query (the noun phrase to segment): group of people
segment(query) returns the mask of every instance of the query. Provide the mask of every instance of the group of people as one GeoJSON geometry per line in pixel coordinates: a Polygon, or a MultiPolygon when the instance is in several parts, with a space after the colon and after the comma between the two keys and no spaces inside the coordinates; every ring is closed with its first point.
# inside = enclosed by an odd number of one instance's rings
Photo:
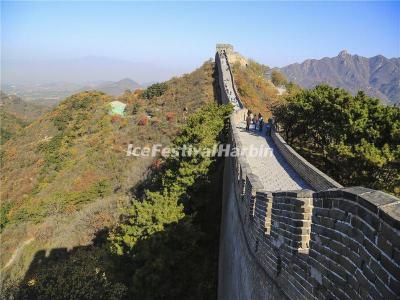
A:
{"type": "Polygon", "coordinates": [[[258,130],[257,129],[262,133],[264,121],[262,116],[260,112],[258,115],[253,115],[252,111],[250,109],[247,114],[246,121],[246,131],[249,131],[252,123],[254,124],[254,130],[258,130]]]}

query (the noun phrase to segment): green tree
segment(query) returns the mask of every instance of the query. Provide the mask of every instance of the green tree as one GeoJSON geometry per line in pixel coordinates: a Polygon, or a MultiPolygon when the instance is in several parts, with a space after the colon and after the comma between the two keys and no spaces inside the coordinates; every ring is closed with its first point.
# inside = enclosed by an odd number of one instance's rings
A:
{"type": "Polygon", "coordinates": [[[325,85],[320,85],[310,90],[304,90],[288,97],[287,103],[274,108],[274,114],[277,122],[282,128],[286,140],[300,152],[324,171],[345,185],[363,185],[371,188],[384,190],[399,195],[400,191],[400,133],[400,108],[382,105],[378,99],[371,98],[360,92],[354,96],[342,89],[332,87],[325,85]]]}
{"type": "Polygon", "coordinates": [[[145,90],[141,93],[141,98],[146,99],[151,99],[155,97],[158,97],[164,94],[168,87],[167,83],[156,83],[150,86],[145,90]]]}

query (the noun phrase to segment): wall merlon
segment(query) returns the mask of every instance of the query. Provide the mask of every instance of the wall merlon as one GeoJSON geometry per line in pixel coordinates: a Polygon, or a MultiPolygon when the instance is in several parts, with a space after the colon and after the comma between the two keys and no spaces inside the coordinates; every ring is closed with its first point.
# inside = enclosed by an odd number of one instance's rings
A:
{"type": "Polygon", "coordinates": [[[258,176],[252,173],[248,173],[247,176],[252,186],[252,191],[255,197],[257,191],[265,189],[261,181],[258,176]]]}

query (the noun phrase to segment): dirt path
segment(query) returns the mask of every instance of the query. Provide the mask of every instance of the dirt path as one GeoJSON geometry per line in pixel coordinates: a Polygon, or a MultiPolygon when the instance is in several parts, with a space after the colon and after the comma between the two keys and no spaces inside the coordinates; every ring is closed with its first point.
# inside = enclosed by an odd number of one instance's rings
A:
{"type": "Polygon", "coordinates": [[[19,245],[12,255],[8,262],[5,265],[2,269],[3,270],[10,266],[21,253],[24,247],[28,245],[35,240],[34,239],[33,237],[29,239],[24,241],[21,245],[19,245]]]}

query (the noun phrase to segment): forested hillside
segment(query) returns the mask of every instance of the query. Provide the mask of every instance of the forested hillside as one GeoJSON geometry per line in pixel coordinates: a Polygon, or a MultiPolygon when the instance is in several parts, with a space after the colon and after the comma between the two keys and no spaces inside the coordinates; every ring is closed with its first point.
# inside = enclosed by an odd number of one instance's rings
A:
{"type": "MultiPolygon", "coordinates": [[[[125,116],[109,115],[109,103],[117,98],[98,92],[83,92],[69,97],[53,110],[23,129],[19,136],[6,142],[2,150],[1,223],[1,265],[6,271],[2,279],[5,287],[19,287],[18,282],[28,269],[33,272],[36,259],[30,264],[35,254],[40,256],[40,250],[56,252],[56,249],[75,249],[67,255],[79,256],[82,252],[89,251],[94,260],[97,252],[82,246],[90,245],[95,236],[105,236],[102,232],[115,225],[123,207],[129,207],[133,196],[143,190],[145,185],[141,181],[153,171],[159,169],[159,159],[127,156],[127,146],[131,143],[138,147],[160,143],[167,146],[186,121],[187,116],[195,112],[207,103],[215,101],[214,66],[213,62],[206,62],[202,67],[192,73],[171,80],[165,83],[166,89],[160,95],[147,99],[141,95],[146,91],[126,93],[117,99],[127,104],[125,116]],[[23,245],[22,255],[17,251],[23,245]]],[[[66,269],[73,268],[74,260],[62,261],[66,269]]],[[[76,282],[71,279],[70,284],[77,284],[86,280],[75,274],[71,274],[78,277],[76,282]]],[[[48,291],[34,291],[40,294],[53,290],[47,285],[48,291]]],[[[52,264],[42,266],[60,268],[52,264]]],[[[63,274],[60,270],[52,275],[63,274]]]]}
{"type": "Polygon", "coordinates": [[[8,140],[20,133],[23,127],[27,125],[27,123],[2,109],[0,111],[1,126],[0,124],[0,144],[3,144],[8,140]]]}
{"type": "Polygon", "coordinates": [[[0,92],[0,116],[1,120],[0,125],[0,144],[4,144],[8,140],[12,138],[21,133],[22,128],[26,126],[33,121],[46,112],[48,108],[43,106],[34,104],[24,101],[20,98],[16,96],[10,96],[0,92]]]}

